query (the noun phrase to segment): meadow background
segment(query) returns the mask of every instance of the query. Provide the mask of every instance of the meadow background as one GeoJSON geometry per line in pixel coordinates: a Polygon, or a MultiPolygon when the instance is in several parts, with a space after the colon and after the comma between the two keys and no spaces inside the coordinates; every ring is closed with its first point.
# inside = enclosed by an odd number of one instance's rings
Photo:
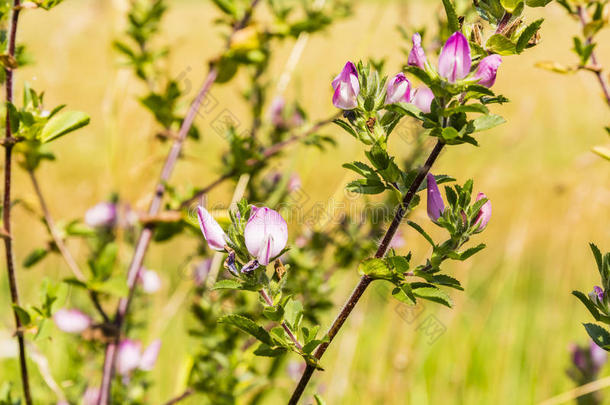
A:
{"type": "MultiPolygon", "coordinates": [[[[479,137],[480,151],[468,145],[454,147],[440,158],[435,173],[450,173],[460,181],[473,176],[476,191],[484,191],[493,203],[493,218],[482,237],[489,247],[465,263],[452,262],[446,267],[462,281],[466,291],[450,293],[456,304],[453,310],[425,303],[424,314],[414,322],[406,321],[397,302],[373,286],[362,301],[321,362],[328,371],[318,374],[315,381],[328,404],[534,404],[574,387],[564,372],[569,364],[568,344],[588,341],[581,324],[591,317],[570,293],[572,289],[589,291],[599,278],[587,243],[594,240],[603,251],[610,249],[610,166],[589,151],[592,146],[607,141],[603,128],[609,117],[592,74],[561,76],[533,67],[540,60],[575,61],[570,36],[579,29],[576,21],[568,19],[557,4],[531,14],[545,16],[541,44],[518,58],[505,57],[494,90],[513,102],[493,108],[509,122],[479,137]],[[431,314],[447,328],[432,344],[417,325],[431,314]]],[[[135,99],[144,90],[128,69],[122,69],[110,42],[123,34],[126,0],[69,0],[50,13],[30,12],[24,14],[19,39],[27,44],[37,63],[18,71],[17,90],[24,80],[45,91],[48,105],[64,104],[91,114],[91,125],[54,145],[59,164],[44,164],[39,176],[56,219],[81,217],[88,208],[115,191],[136,207],[145,208],[166,149],[153,139],[155,124],[135,99]]],[[[360,1],[354,5],[355,15],[309,41],[289,87],[288,96],[297,98],[316,119],[332,115],[330,81],[347,59],[387,57],[387,73],[396,72],[405,61],[396,25],[434,28],[441,2],[414,0],[407,1],[360,1]]],[[[158,403],[179,392],[178,375],[197,344],[186,332],[192,320],[187,309],[192,283],[180,267],[184,254],[193,248],[178,238],[152,248],[145,265],[160,272],[164,286],[143,308],[150,322],[145,342],[161,336],[163,343],[150,397],[158,403]]],[[[205,0],[175,0],[164,22],[162,41],[171,44],[171,71],[198,87],[206,72],[206,61],[220,51],[222,40],[212,22],[218,11],[205,0]]],[[[343,196],[342,188],[352,178],[340,164],[362,157],[361,145],[338,128],[328,126],[323,132],[335,135],[339,145],[325,153],[311,148],[291,147],[277,168],[298,171],[310,200],[324,203],[343,196]]],[[[190,142],[173,178],[174,184],[205,185],[216,176],[219,155],[227,146],[209,125],[225,107],[246,124],[249,112],[240,103],[236,85],[216,85],[211,92],[220,105],[210,114],[203,113],[196,122],[204,137],[198,142],[190,142]]],[[[6,271],[0,271],[0,381],[17,376],[11,332],[12,327],[6,271]]],[[[53,256],[28,271],[20,268],[18,276],[24,303],[35,299],[43,275],[61,279],[70,273],[59,256],[53,256]]],[[[31,249],[47,240],[44,228],[25,210],[16,207],[13,222],[19,263],[31,249]]],[[[69,338],[56,333],[53,339],[39,344],[49,361],[52,374],[60,384],[69,384],[70,368],[67,358],[76,348],[66,345],[69,338]]],[[[356,270],[335,276],[333,298],[339,307],[358,279],[356,270]]],[[[37,207],[32,188],[23,171],[17,171],[14,194],[37,207]]],[[[286,376],[266,403],[282,403],[295,384],[286,376]]],[[[406,248],[427,253],[423,239],[404,225],[406,248]]],[[[610,67],[610,32],[599,34],[597,54],[610,67]]],[[[412,145],[406,138],[394,137],[389,146],[400,156],[407,156],[412,145]]],[[[281,72],[291,44],[284,45],[274,58],[272,71],[281,72]]],[[[210,201],[229,201],[232,190],[229,183],[211,193],[210,201]]],[[[86,379],[99,379],[99,363],[85,366],[86,379]]],[[[425,208],[419,207],[413,217],[426,221],[425,208]]],[[[325,321],[323,330],[337,311],[336,307],[325,321]]],[[[198,404],[197,396],[183,403],[198,404]]],[[[41,377],[33,368],[34,380],[41,377]]]]}

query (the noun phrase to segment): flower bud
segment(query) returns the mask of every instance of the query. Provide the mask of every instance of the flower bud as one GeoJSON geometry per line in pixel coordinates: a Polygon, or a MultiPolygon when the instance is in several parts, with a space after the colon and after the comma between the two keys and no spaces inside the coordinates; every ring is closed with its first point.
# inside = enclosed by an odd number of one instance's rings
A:
{"type": "Polygon", "coordinates": [[[438,219],[443,213],[445,209],[444,203],[437,184],[434,176],[430,172],[427,176],[427,211],[429,218],[433,221],[437,221],[438,219]]]}
{"type": "Polygon", "coordinates": [[[285,121],[284,123],[283,113],[285,105],[285,101],[283,97],[277,95],[273,100],[269,109],[269,114],[271,123],[276,127],[281,128],[279,127],[284,127],[285,121]]]}
{"type": "Polygon", "coordinates": [[[157,273],[153,270],[141,269],[139,275],[139,281],[142,287],[142,289],[145,293],[150,294],[157,292],[161,287],[161,280],[157,273]]]}
{"type": "Polygon", "coordinates": [[[332,82],[332,86],[334,90],[333,99],[333,103],[335,107],[345,110],[349,110],[354,109],[357,105],[357,99],[360,89],[358,78],[358,73],[355,66],[352,62],[348,61],[345,65],[342,71],[332,82]]]}
{"type": "Polygon", "coordinates": [[[477,70],[475,74],[475,78],[479,79],[478,84],[482,85],[489,88],[492,87],[495,82],[498,68],[502,62],[502,58],[496,54],[492,54],[482,59],[478,66],[477,70]]]}
{"type": "Polygon", "coordinates": [[[412,43],[413,45],[408,57],[408,62],[407,60],[409,66],[416,66],[421,69],[425,69],[426,57],[424,50],[421,45],[421,37],[419,33],[415,33],[412,37],[412,43]]]}
{"type": "Polygon", "coordinates": [[[208,243],[209,247],[214,250],[220,251],[224,250],[226,235],[219,224],[203,206],[198,206],[197,211],[199,224],[204,237],[208,243]]]}
{"type": "Polygon", "coordinates": [[[453,83],[464,78],[470,73],[471,63],[471,58],[470,49],[468,41],[461,32],[456,32],[450,36],[443,47],[439,57],[438,72],[440,76],[446,79],[451,83],[453,83]]]}
{"type": "Polygon", "coordinates": [[[161,341],[162,340],[158,339],[149,344],[149,345],[144,351],[141,356],[138,368],[145,371],[151,371],[154,367],[156,363],[161,346],[161,341]]]}
{"type": "Polygon", "coordinates": [[[415,90],[414,95],[412,99],[413,104],[420,109],[423,113],[429,113],[431,110],[431,104],[434,99],[434,94],[428,87],[424,86],[415,90]]]}
{"type": "Polygon", "coordinates": [[[592,341],[591,340],[589,349],[590,353],[591,363],[592,363],[594,370],[595,375],[603,367],[607,360],[607,352],[592,341]]]}
{"type": "Polygon", "coordinates": [[[245,243],[249,253],[257,258],[258,262],[262,265],[267,265],[271,259],[279,254],[286,245],[288,236],[287,224],[281,215],[276,211],[266,207],[258,208],[252,206],[252,213],[245,227],[244,233],[245,243]]]}
{"type": "Polygon", "coordinates": [[[116,205],[112,203],[106,202],[101,202],[89,209],[85,214],[84,220],[87,225],[91,227],[106,227],[110,228],[115,224],[117,215],[116,214],[116,205]]]}
{"type": "Polygon", "coordinates": [[[92,323],[91,318],[82,312],[76,309],[60,309],[53,314],[53,319],[58,328],[64,332],[69,333],[81,333],[87,329],[92,323]]]}
{"type": "Polygon", "coordinates": [[[599,305],[600,305],[604,302],[605,294],[604,290],[600,287],[598,286],[594,286],[593,291],[588,294],[590,300],[599,305]]]}
{"type": "Polygon", "coordinates": [[[129,339],[124,339],[119,345],[117,354],[116,367],[118,373],[123,376],[130,374],[134,370],[139,367],[141,359],[141,342],[129,339]]]}
{"type": "Polygon", "coordinates": [[[389,80],[387,85],[387,89],[385,101],[386,105],[395,103],[400,102],[405,102],[407,103],[411,101],[411,85],[409,81],[403,73],[399,73],[389,80]]]}
{"type": "MultiPolygon", "coordinates": [[[[479,232],[485,229],[491,217],[492,211],[491,203],[489,200],[483,204],[483,205],[480,209],[475,220],[475,225],[478,225],[477,230],[479,232]]],[[[483,193],[479,193],[476,199],[476,201],[483,199],[488,197],[483,193]]]]}

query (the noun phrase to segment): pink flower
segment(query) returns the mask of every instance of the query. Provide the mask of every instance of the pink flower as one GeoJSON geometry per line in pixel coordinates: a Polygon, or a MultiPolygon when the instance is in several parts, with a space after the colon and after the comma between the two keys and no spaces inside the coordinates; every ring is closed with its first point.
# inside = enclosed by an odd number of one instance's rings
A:
{"type": "Polygon", "coordinates": [[[117,215],[116,210],[116,205],[112,203],[106,202],[101,202],[86,211],[84,219],[85,223],[91,227],[111,227],[115,224],[117,215]]]}
{"type": "Polygon", "coordinates": [[[153,270],[141,269],[139,275],[139,281],[142,287],[142,289],[145,293],[150,294],[157,292],[161,287],[161,280],[157,273],[153,270]]]}
{"type": "Polygon", "coordinates": [[[199,224],[204,237],[208,243],[208,245],[212,250],[223,251],[226,242],[226,235],[219,224],[203,206],[198,206],[197,211],[199,224]]]}
{"type": "Polygon", "coordinates": [[[427,176],[427,211],[429,218],[433,221],[437,221],[439,217],[444,213],[445,207],[444,203],[437,184],[434,176],[430,172],[427,176]]]}
{"type": "Polygon", "coordinates": [[[470,73],[471,63],[471,55],[468,41],[461,32],[456,32],[450,36],[443,47],[439,58],[438,71],[439,75],[447,80],[451,83],[453,83],[464,78],[470,73]]]}
{"type": "Polygon", "coordinates": [[[408,66],[416,66],[421,69],[425,69],[426,57],[424,50],[421,45],[421,37],[419,33],[415,33],[412,37],[412,43],[413,45],[408,57],[408,66]]]}
{"type": "Polygon", "coordinates": [[[58,328],[64,332],[69,333],[81,333],[87,329],[91,324],[92,322],[91,318],[82,312],[76,309],[59,309],[53,314],[53,319],[58,328]]]}
{"type": "Polygon", "coordinates": [[[158,339],[149,344],[149,345],[144,351],[141,357],[139,365],[139,369],[146,371],[151,371],[154,367],[156,363],[161,346],[161,341],[162,340],[158,339]]]}
{"type": "Polygon", "coordinates": [[[426,86],[423,86],[416,89],[412,100],[413,104],[420,109],[423,113],[429,113],[431,110],[431,104],[434,98],[433,92],[426,86]]]}
{"type": "Polygon", "coordinates": [[[99,398],[100,394],[100,389],[97,387],[93,387],[89,386],[85,391],[82,398],[82,405],[97,405],[98,403],[99,398]]]}
{"type": "Polygon", "coordinates": [[[283,113],[285,105],[285,101],[283,97],[277,95],[273,100],[269,109],[269,114],[271,122],[275,127],[283,127],[285,123],[283,117],[283,113]]]}
{"type": "Polygon", "coordinates": [[[403,73],[399,73],[389,80],[387,85],[387,89],[385,101],[385,105],[400,102],[407,102],[407,103],[411,101],[411,86],[409,81],[403,73]]]}
{"type": "Polygon", "coordinates": [[[502,62],[502,58],[496,54],[492,54],[482,59],[478,66],[477,70],[474,77],[479,80],[477,83],[486,87],[492,87],[495,82],[496,78],[497,71],[499,67],[502,62]]]}
{"type": "MultiPolygon", "coordinates": [[[[492,209],[491,202],[487,200],[483,205],[479,211],[475,221],[475,225],[479,224],[478,225],[477,230],[479,232],[485,229],[491,217],[492,209]]],[[[488,197],[483,193],[479,193],[476,199],[476,201],[483,199],[488,197]]]]}
{"type": "Polygon", "coordinates": [[[125,376],[129,374],[139,366],[141,358],[141,342],[129,339],[125,339],[120,342],[117,355],[116,366],[117,372],[121,375],[125,376]]]}
{"type": "Polygon", "coordinates": [[[348,61],[345,65],[342,71],[332,82],[332,86],[334,90],[333,99],[333,104],[338,108],[345,110],[349,110],[354,109],[357,105],[357,99],[360,89],[358,78],[358,73],[355,66],[352,62],[348,61]]]}
{"type": "Polygon", "coordinates": [[[245,227],[244,233],[245,243],[250,254],[256,257],[259,263],[263,265],[267,265],[271,259],[277,256],[283,249],[286,245],[288,236],[287,224],[281,215],[276,211],[266,207],[258,208],[253,206],[251,215],[245,227]]]}

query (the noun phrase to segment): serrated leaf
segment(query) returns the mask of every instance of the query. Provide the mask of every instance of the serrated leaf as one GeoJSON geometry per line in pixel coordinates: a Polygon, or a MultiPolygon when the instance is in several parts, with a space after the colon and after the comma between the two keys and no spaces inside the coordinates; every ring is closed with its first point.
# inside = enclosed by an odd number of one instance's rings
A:
{"type": "Polygon", "coordinates": [[[381,180],[367,179],[359,179],[351,182],[346,186],[347,190],[351,192],[363,194],[378,194],[382,192],[386,189],[385,184],[381,180]]]}
{"type": "Polygon", "coordinates": [[[409,261],[406,257],[402,256],[390,256],[385,259],[388,264],[395,269],[396,272],[400,273],[404,273],[408,271],[409,271],[410,265],[409,261]]]}
{"type": "Polygon", "coordinates": [[[366,178],[380,179],[379,178],[374,169],[368,165],[362,162],[354,161],[355,162],[347,163],[343,164],[342,167],[346,168],[355,172],[361,175],[366,178]]]}
{"type": "Polygon", "coordinates": [[[586,295],[579,291],[574,290],[572,293],[575,296],[582,302],[589,311],[596,321],[600,321],[600,314],[598,310],[586,295]]]}
{"type": "Polygon", "coordinates": [[[298,326],[302,318],[303,314],[303,307],[301,302],[297,300],[290,299],[284,306],[284,318],[290,327],[294,329],[298,329],[298,326]]]}
{"type": "Polygon", "coordinates": [[[443,291],[437,288],[433,287],[424,287],[420,288],[412,288],[413,295],[420,298],[439,303],[446,306],[451,308],[453,304],[449,296],[443,291]]]}
{"type": "Polygon", "coordinates": [[[474,247],[468,249],[461,253],[460,252],[459,259],[457,260],[463,261],[469,258],[478,252],[486,247],[486,245],[482,243],[474,247]]]}
{"type": "Polygon", "coordinates": [[[317,347],[320,344],[324,342],[324,340],[318,339],[314,339],[305,344],[302,349],[303,352],[309,354],[313,352],[317,347]]]}
{"type": "Polygon", "coordinates": [[[410,226],[423,236],[434,248],[435,244],[432,238],[425,232],[421,226],[414,222],[409,220],[408,222],[407,220],[408,225],[410,226]]]}
{"type": "Polygon", "coordinates": [[[261,343],[254,352],[255,355],[265,357],[276,357],[281,355],[285,353],[286,349],[282,347],[271,347],[265,343],[261,343]]]}
{"type": "Polygon", "coordinates": [[[610,333],[604,328],[598,325],[589,323],[582,324],[591,338],[598,346],[608,351],[610,348],[610,333]]]}
{"type": "Polygon", "coordinates": [[[89,116],[86,113],[78,111],[65,111],[57,114],[50,118],[49,120],[43,128],[40,134],[40,142],[45,143],[49,142],[89,124],[90,120],[89,116]]]}
{"type": "Polygon", "coordinates": [[[391,278],[392,273],[391,269],[388,265],[383,259],[375,258],[371,258],[365,260],[360,264],[359,269],[361,273],[370,277],[374,279],[386,279],[391,278]]]}
{"type": "Polygon", "coordinates": [[[459,290],[463,291],[463,288],[458,280],[450,276],[443,274],[439,274],[430,276],[428,281],[432,283],[449,287],[459,290]]]}
{"type": "Polygon", "coordinates": [[[416,301],[414,296],[408,284],[402,285],[404,286],[394,288],[392,291],[392,296],[398,300],[408,305],[415,305],[416,301]]]}
{"type": "Polygon", "coordinates": [[[602,262],[603,264],[602,254],[600,250],[595,244],[591,243],[590,244],[590,248],[592,251],[600,274],[603,278],[602,269],[602,262]]]}
{"type": "Polygon", "coordinates": [[[540,19],[533,22],[524,29],[519,38],[517,42],[516,49],[517,53],[521,53],[527,46],[531,38],[533,38],[537,32],[540,28],[544,20],[545,19],[540,19]]]}
{"type": "Polygon", "coordinates": [[[355,130],[346,122],[340,119],[337,119],[333,120],[333,124],[334,123],[342,128],[347,132],[354,137],[358,139],[358,136],[355,130]]]}
{"type": "Polygon", "coordinates": [[[273,346],[274,344],[268,332],[263,328],[250,319],[239,315],[234,314],[230,314],[223,317],[218,320],[219,324],[220,323],[226,324],[234,326],[247,333],[251,335],[263,343],[269,346],[273,346]]]}
{"type": "Polygon", "coordinates": [[[494,34],[487,40],[486,44],[486,48],[489,52],[494,53],[501,55],[512,55],[517,53],[516,44],[506,37],[500,34],[494,34]]]}
{"type": "Polygon", "coordinates": [[[498,115],[493,114],[489,114],[481,117],[479,117],[472,121],[473,127],[475,132],[481,131],[493,128],[506,122],[504,118],[498,115]]]}

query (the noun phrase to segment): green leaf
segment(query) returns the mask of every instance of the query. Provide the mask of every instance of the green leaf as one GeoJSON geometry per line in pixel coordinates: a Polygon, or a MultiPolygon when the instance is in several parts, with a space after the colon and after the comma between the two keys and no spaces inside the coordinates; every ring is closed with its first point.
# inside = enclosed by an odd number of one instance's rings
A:
{"type": "Polygon", "coordinates": [[[593,148],[592,147],[592,151],[601,157],[607,160],[610,160],[610,148],[601,146],[597,146],[593,148]]]}
{"type": "Polygon", "coordinates": [[[212,0],[215,5],[223,12],[230,15],[235,16],[237,15],[237,11],[234,0],[212,0]]]}
{"type": "Polygon", "coordinates": [[[450,141],[457,138],[459,135],[458,131],[455,128],[451,127],[445,127],[447,128],[443,128],[441,135],[444,140],[446,141],[450,141]]]}
{"type": "Polygon", "coordinates": [[[285,353],[286,349],[282,347],[272,347],[264,343],[261,343],[254,352],[254,354],[258,356],[269,357],[276,357],[281,355],[285,353]]]}
{"type": "Polygon", "coordinates": [[[603,261],[602,258],[602,254],[598,247],[595,244],[591,243],[589,244],[595,258],[599,273],[603,276],[602,271],[602,265],[603,261]]]}
{"type": "Polygon", "coordinates": [[[439,274],[430,276],[428,281],[432,283],[449,287],[459,290],[463,290],[463,288],[458,280],[450,276],[443,274],[439,274]]]}
{"type": "Polygon", "coordinates": [[[44,248],[38,248],[30,252],[26,257],[23,262],[23,267],[27,268],[31,267],[40,261],[48,254],[48,250],[44,248]]]}
{"type": "Polygon", "coordinates": [[[574,290],[572,293],[575,296],[582,302],[589,311],[596,321],[600,321],[600,314],[598,310],[595,306],[586,295],[579,291],[574,290]]]}
{"type": "Polygon", "coordinates": [[[15,304],[13,304],[13,308],[23,326],[28,326],[31,322],[31,317],[28,311],[22,307],[19,306],[15,304]]]}
{"type": "Polygon", "coordinates": [[[50,142],[60,137],[78,129],[90,123],[90,119],[89,116],[83,112],[77,111],[65,111],[57,114],[51,118],[49,120],[41,131],[40,138],[40,142],[45,143],[50,142]]]}
{"type": "Polygon", "coordinates": [[[366,164],[358,161],[353,161],[355,162],[347,163],[343,164],[342,167],[346,168],[355,172],[361,175],[366,178],[379,179],[379,178],[374,169],[366,164]]]}
{"type": "Polygon", "coordinates": [[[448,27],[451,32],[455,32],[460,31],[459,21],[456,12],[455,8],[451,0],[442,0],[443,4],[447,17],[448,23],[448,27]]]}
{"type": "MultiPolygon", "coordinates": [[[[421,111],[414,104],[401,102],[385,106],[390,111],[392,111],[404,116],[404,115],[408,115],[421,121],[421,111]]],[[[422,69],[417,69],[420,71],[422,69]]]]}
{"type": "Polygon", "coordinates": [[[358,138],[358,136],[356,132],[347,122],[340,119],[337,119],[333,120],[333,124],[334,123],[342,128],[351,135],[356,138],[358,138]]]}
{"type": "Polygon", "coordinates": [[[318,339],[314,339],[305,344],[302,349],[304,353],[311,354],[322,342],[323,344],[324,340],[318,339]]]}
{"type": "Polygon", "coordinates": [[[414,222],[409,220],[407,223],[410,226],[423,236],[434,248],[435,244],[432,238],[425,232],[421,226],[414,222]]]}
{"type": "Polygon", "coordinates": [[[452,108],[445,110],[443,113],[444,116],[449,116],[453,114],[462,112],[466,113],[471,112],[476,112],[484,114],[488,114],[489,112],[488,108],[484,105],[480,104],[470,104],[466,105],[462,105],[452,108]]]}
{"type": "Polygon", "coordinates": [[[553,0],[526,0],[526,2],[527,6],[532,7],[543,7],[550,3],[553,0]]]}
{"type": "Polygon", "coordinates": [[[326,405],[326,403],[322,397],[318,394],[314,394],[314,398],[316,402],[316,405],[326,405]]]}
{"type": "Polygon", "coordinates": [[[240,281],[228,279],[224,279],[224,280],[217,281],[214,285],[212,289],[214,290],[225,289],[241,289],[242,285],[240,281]]]}
{"type": "Polygon", "coordinates": [[[263,328],[251,320],[245,317],[238,315],[234,314],[230,314],[219,319],[217,322],[231,325],[236,327],[245,332],[251,335],[263,343],[269,346],[275,346],[268,332],[263,328]]]}
{"type": "Polygon", "coordinates": [[[610,333],[604,328],[598,325],[589,323],[582,324],[591,338],[598,346],[608,351],[610,348],[610,333]]]}
{"type": "Polygon", "coordinates": [[[500,0],[500,2],[502,6],[507,12],[512,13],[518,8],[521,3],[523,3],[523,0],[500,0]]]}
{"type": "Polygon", "coordinates": [[[469,258],[478,252],[486,247],[486,245],[482,243],[474,247],[470,248],[461,253],[460,252],[459,259],[457,260],[463,261],[469,258]]]}
{"type": "Polygon", "coordinates": [[[363,261],[360,265],[359,269],[361,274],[367,275],[374,279],[387,279],[391,278],[392,274],[391,268],[388,265],[383,259],[375,258],[370,258],[363,261]]]}
{"type": "Polygon", "coordinates": [[[359,179],[349,183],[346,187],[348,191],[356,193],[365,194],[378,194],[382,192],[386,189],[385,184],[381,180],[369,179],[359,179]]]}
{"type": "Polygon", "coordinates": [[[487,40],[486,44],[486,48],[489,52],[494,53],[501,55],[512,55],[517,53],[516,44],[506,37],[500,34],[494,34],[487,40]]]}
{"type": "Polygon", "coordinates": [[[545,19],[539,19],[527,26],[527,27],[521,34],[517,42],[516,49],[516,53],[521,53],[527,46],[531,38],[533,38],[537,32],[540,28],[544,20],[545,19]]]}
{"type": "Polygon", "coordinates": [[[396,299],[408,305],[415,305],[416,303],[415,297],[412,292],[408,284],[405,284],[400,287],[394,288],[392,291],[392,296],[396,299]]]}
{"type": "Polygon", "coordinates": [[[474,132],[482,131],[493,128],[506,122],[504,118],[498,115],[493,114],[489,114],[475,119],[472,122],[474,128],[474,132]]]}
{"type": "Polygon", "coordinates": [[[298,329],[298,327],[302,319],[303,313],[303,307],[301,302],[297,300],[290,299],[284,306],[284,318],[290,327],[294,329],[298,329]]]}
{"type": "Polygon", "coordinates": [[[385,259],[387,263],[399,273],[404,273],[408,271],[409,271],[410,265],[408,258],[404,256],[390,256],[385,259]]]}
{"type": "Polygon", "coordinates": [[[452,308],[452,302],[449,296],[443,291],[435,287],[428,287],[414,288],[413,285],[416,283],[412,283],[412,288],[413,295],[420,298],[439,303],[448,307],[452,308]]]}

